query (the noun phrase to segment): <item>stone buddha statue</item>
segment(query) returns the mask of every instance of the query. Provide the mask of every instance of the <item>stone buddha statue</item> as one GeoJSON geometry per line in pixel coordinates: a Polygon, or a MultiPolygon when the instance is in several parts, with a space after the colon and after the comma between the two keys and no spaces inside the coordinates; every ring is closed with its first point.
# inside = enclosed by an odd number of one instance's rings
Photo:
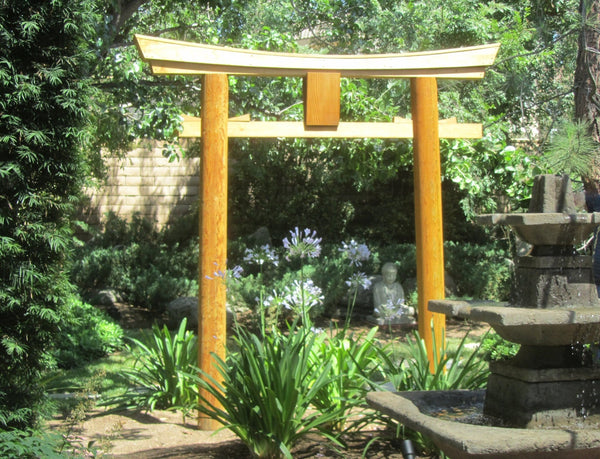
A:
{"type": "Polygon", "coordinates": [[[406,306],[403,287],[397,280],[397,267],[394,263],[388,262],[383,265],[382,270],[382,280],[374,285],[373,292],[374,318],[379,325],[390,324],[414,324],[414,308],[406,306]]]}
{"type": "Polygon", "coordinates": [[[382,268],[382,281],[375,284],[373,291],[374,307],[391,304],[394,305],[404,302],[404,291],[400,283],[396,281],[397,275],[397,266],[393,263],[385,263],[382,268]]]}

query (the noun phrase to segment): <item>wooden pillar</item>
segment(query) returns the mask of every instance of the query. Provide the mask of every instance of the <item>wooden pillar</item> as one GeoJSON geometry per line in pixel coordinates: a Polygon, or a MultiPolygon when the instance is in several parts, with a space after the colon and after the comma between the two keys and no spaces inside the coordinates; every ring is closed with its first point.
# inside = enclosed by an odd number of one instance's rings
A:
{"type": "Polygon", "coordinates": [[[434,299],[443,299],[445,293],[444,280],[443,233],[440,153],[439,148],[437,80],[432,77],[411,78],[411,106],[413,123],[414,179],[416,242],[419,333],[425,342],[430,362],[430,369],[433,370],[433,334],[439,350],[441,346],[445,327],[445,315],[428,311],[428,301],[434,299]],[[434,335],[430,327],[433,322],[434,335]]]}
{"type": "MultiPolygon", "coordinates": [[[[216,379],[221,379],[214,365],[213,353],[224,359],[226,342],[226,292],[225,279],[216,273],[226,273],[227,231],[228,143],[227,125],[228,121],[228,76],[223,74],[206,74],[204,78],[202,93],[202,123],[201,130],[202,142],[201,171],[201,186],[199,285],[198,338],[198,367],[216,379]]],[[[198,425],[201,430],[215,430],[220,424],[200,414],[198,425]]],[[[210,402],[216,404],[216,400],[203,390],[202,395],[210,402]]]]}

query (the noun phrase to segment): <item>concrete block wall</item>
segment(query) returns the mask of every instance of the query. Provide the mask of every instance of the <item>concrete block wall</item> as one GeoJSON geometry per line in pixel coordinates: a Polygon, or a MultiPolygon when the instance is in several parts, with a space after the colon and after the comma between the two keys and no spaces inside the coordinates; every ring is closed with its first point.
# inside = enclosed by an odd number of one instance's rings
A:
{"type": "Polygon", "coordinates": [[[92,225],[100,224],[105,214],[111,211],[123,218],[128,219],[136,212],[156,223],[159,228],[182,215],[187,214],[194,207],[198,205],[199,193],[199,158],[182,158],[181,160],[169,163],[168,159],[162,156],[162,149],[159,143],[146,143],[128,153],[127,158],[106,158],[107,174],[106,182],[99,188],[90,188],[86,190],[88,201],[83,210],[83,218],[92,225]]]}

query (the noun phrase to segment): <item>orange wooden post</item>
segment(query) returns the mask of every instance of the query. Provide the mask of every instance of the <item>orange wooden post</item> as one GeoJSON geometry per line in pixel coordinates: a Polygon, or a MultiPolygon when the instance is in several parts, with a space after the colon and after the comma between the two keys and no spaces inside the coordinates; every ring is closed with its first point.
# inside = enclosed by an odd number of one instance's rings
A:
{"type": "Polygon", "coordinates": [[[411,78],[411,107],[413,123],[414,179],[417,272],[419,332],[426,345],[430,363],[430,369],[433,370],[433,335],[439,351],[441,346],[445,327],[445,315],[431,312],[427,308],[429,300],[445,298],[444,280],[443,231],[441,183],[441,173],[438,124],[437,81],[432,77],[411,78]],[[433,320],[433,334],[431,328],[433,320]]]}
{"type": "MultiPolygon", "coordinates": [[[[198,336],[198,364],[200,369],[218,380],[220,377],[214,366],[213,353],[224,359],[226,342],[226,292],[225,279],[214,274],[220,272],[226,272],[227,232],[228,142],[227,124],[228,120],[228,77],[224,74],[205,74],[204,79],[202,97],[202,133],[200,238],[198,336]]],[[[215,430],[220,424],[200,414],[198,424],[201,430],[215,430]]],[[[211,403],[217,403],[215,399],[203,390],[202,395],[211,403]]]]}

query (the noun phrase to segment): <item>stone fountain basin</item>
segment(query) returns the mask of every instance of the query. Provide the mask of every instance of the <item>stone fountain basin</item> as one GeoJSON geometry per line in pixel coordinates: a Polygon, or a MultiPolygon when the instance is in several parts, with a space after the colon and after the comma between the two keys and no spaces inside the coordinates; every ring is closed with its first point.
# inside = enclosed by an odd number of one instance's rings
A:
{"type": "Polygon", "coordinates": [[[523,457],[539,459],[546,458],[586,459],[600,457],[600,430],[596,429],[581,430],[569,429],[520,429],[469,424],[437,417],[432,414],[440,411],[453,412],[457,410],[464,411],[476,408],[481,412],[485,395],[484,391],[415,391],[413,392],[372,392],[367,395],[367,402],[373,408],[395,419],[405,426],[422,433],[429,438],[445,453],[452,459],[477,458],[497,459],[523,457]]]}
{"type": "Polygon", "coordinates": [[[584,242],[593,232],[600,223],[600,213],[523,213],[521,214],[486,214],[475,217],[478,224],[485,225],[504,225],[512,227],[521,239],[535,246],[565,246],[574,245],[584,242]]]}
{"type": "Polygon", "coordinates": [[[524,345],[541,346],[556,346],[571,345],[577,343],[590,343],[600,340],[600,307],[589,307],[542,309],[527,308],[510,306],[506,303],[482,302],[470,302],[454,300],[430,300],[428,307],[430,311],[480,322],[488,323],[499,335],[508,341],[524,345]]]}

